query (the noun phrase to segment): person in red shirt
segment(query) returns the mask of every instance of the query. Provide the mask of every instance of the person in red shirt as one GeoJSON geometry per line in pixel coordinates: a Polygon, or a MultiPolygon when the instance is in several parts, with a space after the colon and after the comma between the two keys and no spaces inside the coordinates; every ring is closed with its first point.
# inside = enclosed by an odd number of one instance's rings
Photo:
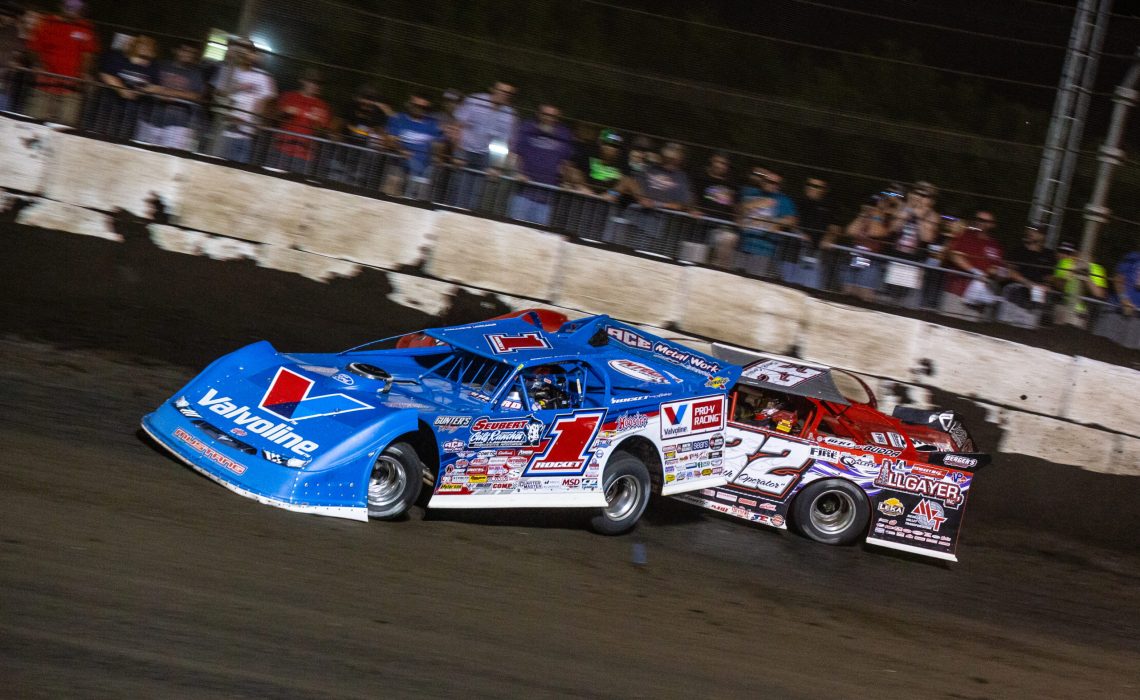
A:
{"type": "MultiPolygon", "coordinates": [[[[283,93],[278,99],[276,107],[277,120],[281,131],[310,137],[323,135],[331,125],[331,111],[328,104],[319,97],[322,78],[316,69],[305,69],[300,78],[301,90],[283,93]]],[[[318,145],[310,138],[291,137],[283,132],[274,137],[272,148],[265,165],[295,172],[308,172],[310,161],[318,145]]]]}
{"type": "Polygon", "coordinates": [[[998,300],[992,293],[993,286],[1007,274],[1004,259],[1004,248],[990,235],[997,224],[991,212],[979,211],[975,215],[973,224],[952,243],[947,252],[948,268],[967,274],[954,274],[946,281],[946,292],[963,298],[967,304],[992,304],[998,300]]]}
{"type": "Polygon", "coordinates": [[[28,42],[28,48],[35,57],[37,68],[43,72],[64,76],[71,79],[45,76],[39,77],[30,97],[29,110],[32,117],[47,121],[53,121],[72,126],[78,125],[81,103],[80,80],[90,80],[94,56],[99,49],[93,25],[83,16],[85,6],[83,0],[64,0],[61,4],[61,14],[43,18],[28,42]]]}

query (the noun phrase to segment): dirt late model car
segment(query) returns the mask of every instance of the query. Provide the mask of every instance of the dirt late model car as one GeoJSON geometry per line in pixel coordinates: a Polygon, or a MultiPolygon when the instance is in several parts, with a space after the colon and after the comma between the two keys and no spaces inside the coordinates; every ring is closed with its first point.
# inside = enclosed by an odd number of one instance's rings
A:
{"type": "MultiPolygon", "coordinates": [[[[991,461],[989,455],[979,453],[970,434],[955,413],[898,406],[890,416],[880,412],[870,387],[853,374],[788,358],[736,351],[714,344],[713,355],[727,361],[747,363],[730,394],[728,429],[724,452],[726,485],[677,496],[680,500],[743,519],[783,529],[790,524],[811,539],[828,544],[848,544],[863,538],[871,544],[955,562],[958,536],[975,470],[991,461]]],[[[672,463],[684,464],[685,453],[666,450],[666,472],[672,463]]]]}
{"type": "Polygon", "coordinates": [[[574,507],[595,509],[590,522],[599,533],[616,534],[631,529],[643,513],[652,490],[667,495],[724,485],[722,450],[727,414],[726,394],[740,368],[600,315],[566,323],[555,333],[543,329],[542,318],[527,316],[422,331],[433,342],[376,350],[378,341],[337,354],[286,354],[261,341],[217,360],[141,423],[148,435],[191,467],[237,493],[284,509],[363,520],[400,518],[418,499],[423,487],[431,488],[427,508],[574,507]],[[683,449],[701,458],[688,460],[683,468],[664,467],[665,453],[683,449]]]}

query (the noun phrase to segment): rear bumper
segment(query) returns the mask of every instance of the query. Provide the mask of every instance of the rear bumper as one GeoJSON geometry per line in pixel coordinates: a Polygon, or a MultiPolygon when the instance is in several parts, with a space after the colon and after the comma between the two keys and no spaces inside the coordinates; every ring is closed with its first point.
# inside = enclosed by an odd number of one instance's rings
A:
{"type": "MultiPolygon", "coordinates": [[[[262,503],[292,511],[364,521],[368,519],[366,506],[343,502],[331,503],[304,496],[311,491],[320,495],[322,483],[325,475],[307,473],[296,469],[273,464],[256,456],[246,454],[220,443],[198,429],[167,402],[154,412],[142,418],[141,427],[157,443],[193,469],[235,493],[262,503]]],[[[346,489],[350,491],[363,490],[362,483],[343,484],[337,495],[343,498],[346,489]]],[[[327,493],[338,490],[328,486],[323,490],[327,493]]]]}

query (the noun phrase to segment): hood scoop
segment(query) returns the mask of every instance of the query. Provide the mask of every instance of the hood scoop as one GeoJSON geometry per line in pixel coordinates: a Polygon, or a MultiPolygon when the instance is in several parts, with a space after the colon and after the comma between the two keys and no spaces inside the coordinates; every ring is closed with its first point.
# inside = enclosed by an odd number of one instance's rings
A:
{"type": "Polygon", "coordinates": [[[387,393],[391,388],[393,381],[392,375],[387,371],[382,368],[371,364],[360,362],[353,362],[346,365],[346,370],[352,373],[365,378],[384,382],[384,386],[380,389],[380,393],[387,393]]]}

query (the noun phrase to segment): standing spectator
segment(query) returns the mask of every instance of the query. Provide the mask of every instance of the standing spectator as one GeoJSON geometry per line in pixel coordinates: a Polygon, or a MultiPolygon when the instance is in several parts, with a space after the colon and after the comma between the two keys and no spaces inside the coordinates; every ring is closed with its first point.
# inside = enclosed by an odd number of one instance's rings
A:
{"type": "Polygon", "coordinates": [[[358,88],[351,102],[339,120],[338,138],[344,145],[337,145],[330,163],[330,178],[338,182],[369,188],[378,188],[380,184],[380,150],[385,146],[387,122],[394,113],[388,104],[381,99],[376,86],[365,84],[358,88]]]}
{"type": "Polygon", "coordinates": [[[9,2],[2,2],[0,6],[0,112],[9,110],[14,83],[12,77],[16,74],[16,70],[20,68],[24,50],[24,42],[20,35],[20,29],[18,23],[20,11],[17,6],[9,2]]]}
{"type": "Polygon", "coordinates": [[[459,123],[455,113],[464,97],[461,92],[452,88],[448,88],[442,93],[440,109],[433,113],[431,115],[440,126],[441,130],[450,124],[459,123]]]}
{"type": "Polygon", "coordinates": [[[660,162],[654,142],[648,136],[638,135],[633,139],[628,155],[628,169],[635,176],[639,175],[660,162]]]}
{"type": "Polygon", "coordinates": [[[551,191],[543,188],[528,186],[522,183],[530,182],[557,187],[565,168],[571,167],[575,151],[573,133],[560,121],[561,115],[557,107],[544,103],[539,105],[535,120],[525,122],[520,128],[512,149],[517,178],[522,187],[512,195],[510,206],[510,218],[545,226],[549,224],[553,197],[551,191]]]}
{"type": "Polygon", "coordinates": [[[603,129],[599,134],[596,144],[593,148],[582,153],[576,166],[583,176],[583,182],[591,193],[610,202],[617,202],[621,199],[630,197],[634,187],[626,164],[622,156],[623,137],[617,132],[611,129],[603,129]]]}
{"type": "Polygon", "coordinates": [[[646,209],[666,209],[678,211],[690,207],[692,198],[689,180],[682,168],[684,157],[684,149],[680,144],[669,142],[661,148],[661,165],[652,165],[637,177],[639,204],[646,209]]]}
{"type": "Polygon", "coordinates": [[[311,137],[325,135],[331,125],[331,110],[328,104],[319,96],[323,79],[319,71],[313,68],[307,68],[302,73],[299,80],[301,90],[282,93],[276,102],[274,120],[282,133],[275,134],[266,165],[297,173],[312,174],[311,162],[318,146],[311,137]]]}
{"type": "Polygon", "coordinates": [[[225,108],[220,112],[223,125],[221,156],[228,160],[249,164],[253,150],[253,141],[261,115],[269,103],[276,95],[276,87],[273,79],[267,72],[256,66],[257,52],[251,40],[242,38],[231,41],[227,54],[227,63],[217,72],[212,81],[214,89],[214,99],[225,108]]]}
{"type": "Polygon", "coordinates": [[[143,109],[149,106],[148,95],[153,89],[158,79],[157,67],[154,62],[157,52],[156,42],[150,36],[140,35],[131,39],[124,52],[113,50],[107,52],[100,61],[98,80],[102,85],[96,96],[94,108],[88,118],[91,130],[110,137],[124,140],[132,138],[138,128],[140,115],[143,109]]]}
{"type": "Polygon", "coordinates": [[[18,3],[12,5],[16,17],[15,24],[19,41],[13,69],[8,74],[8,110],[16,113],[25,114],[31,92],[36,81],[36,76],[31,72],[37,65],[36,57],[29,48],[29,44],[44,16],[41,11],[29,8],[22,11],[18,3]]]}
{"type": "Polygon", "coordinates": [[[1125,256],[1117,266],[1113,278],[1113,282],[1116,300],[1121,306],[1121,312],[1130,317],[1140,305],[1140,251],[1133,251],[1125,256]]]}
{"type": "Polygon", "coordinates": [[[1053,274],[1054,284],[1063,295],[1064,307],[1058,309],[1058,321],[1083,326],[1089,308],[1082,297],[1104,300],[1108,297],[1108,274],[1104,267],[1087,259],[1084,254],[1076,250],[1073,244],[1066,241],[1058,245],[1058,259],[1053,274]]]}
{"type": "MultiPolygon", "coordinates": [[[[890,225],[890,237],[886,243],[885,252],[894,259],[926,262],[928,246],[936,241],[941,221],[933,206],[938,191],[929,183],[920,181],[908,190],[902,205],[897,211],[890,225]]],[[[923,286],[923,272],[921,268],[892,260],[887,262],[883,279],[885,292],[897,301],[923,286]]]]}
{"type": "MultiPolygon", "coordinates": [[[[506,158],[517,127],[516,112],[510,104],[516,92],[513,86],[504,82],[498,82],[487,92],[468,95],[455,109],[453,114],[458,128],[458,145],[451,159],[458,165],[477,170],[486,170],[490,176],[496,176],[506,158]]],[[[480,199],[485,176],[477,176],[470,173],[460,173],[453,180],[453,200],[459,206],[472,209],[480,199]]]]}
{"type": "Polygon", "coordinates": [[[140,141],[179,150],[192,150],[196,145],[195,125],[201,117],[200,108],[197,103],[202,99],[205,89],[205,77],[198,60],[200,47],[192,41],[183,40],[173,50],[173,60],[160,62],[156,70],[156,82],[152,92],[154,98],[151,108],[141,118],[138,137],[140,141]]]}
{"type": "Polygon", "coordinates": [[[1004,248],[990,235],[997,224],[991,212],[979,210],[975,215],[972,225],[954,241],[947,251],[947,259],[950,268],[966,274],[954,274],[947,280],[945,297],[951,295],[958,298],[967,305],[973,307],[992,307],[1001,299],[993,293],[993,288],[1005,276],[1004,257],[1004,248]]]}
{"type": "Polygon", "coordinates": [[[845,231],[847,238],[846,242],[853,250],[849,255],[845,271],[842,276],[844,293],[854,296],[865,302],[873,301],[877,292],[881,275],[881,265],[878,260],[865,254],[869,253],[876,254],[881,251],[884,239],[889,235],[889,227],[894,208],[894,199],[888,191],[874,196],[870,204],[863,205],[858,215],[850,222],[845,231]]]}
{"type": "Polygon", "coordinates": [[[693,209],[694,215],[703,216],[730,222],[734,220],[737,209],[737,188],[730,176],[730,162],[728,154],[723,152],[716,152],[710,156],[708,163],[694,178],[695,203],[693,209]]]}
{"type": "Polygon", "coordinates": [[[778,245],[779,232],[790,230],[797,225],[798,217],[794,202],[785,194],[780,191],[782,177],[773,171],[760,167],[754,167],[749,184],[740,190],[740,207],[739,224],[742,230],[742,251],[745,256],[745,270],[751,274],[765,276],[769,274],[778,245]]]}
{"type": "Polygon", "coordinates": [[[1009,301],[1023,308],[1030,308],[1045,304],[1051,285],[1051,279],[1056,261],[1056,255],[1044,245],[1044,235],[1036,226],[1026,225],[1022,241],[1008,253],[1009,280],[1019,286],[1007,292],[1009,301]]]}
{"type": "Polygon", "coordinates": [[[657,210],[682,211],[691,207],[691,192],[688,178],[682,167],[684,151],[681,145],[671,142],[664,145],[661,150],[661,164],[650,166],[633,174],[631,190],[635,203],[626,208],[621,217],[612,219],[603,235],[603,241],[634,246],[656,244],[666,223],[665,217],[657,210]],[[627,240],[628,234],[636,234],[640,236],[638,240],[627,240]]]}
{"type": "Polygon", "coordinates": [[[792,253],[786,257],[783,266],[783,278],[787,281],[809,287],[821,288],[828,275],[825,271],[823,241],[833,241],[839,236],[840,230],[834,219],[834,210],[828,194],[828,183],[822,178],[812,176],[805,181],[803,195],[797,204],[800,240],[797,245],[790,246],[792,253]]]}
{"type": "Polygon", "coordinates": [[[428,114],[432,103],[419,92],[411,93],[405,107],[405,111],[397,114],[388,121],[389,147],[401,154],[404,160],[397,172],[390,173],[386,180],[384,190],[389,196],[408,196],[420,199],[427,197],[431,165],[440,148],[443,133],[434,117],[428,114]]]}
{"type": "Polygon", "coordinates": [[[29,108],[30,115],[40,120],[57,122],[70,126],[78,125],[81,107],[81,81],[90,80],[95,56],[99,49],[94,28],[84,16],[85,6],[83,0],[62,0],[60,14],[42,18],[28,42],[28,48],[33,55],[33,66],[41,71],[66,77],[38,76],[31,94],[29,108]]]}
{"type": "MultiPolygon", "coordinates": [[[[695,203],[693,210],[694,215],[710,217],[725,222],[734,222],[737,212],[737,185],[731,178],[731,166],[728,153],[718,152],[711,155],[707,166],[699,172],[694,179],[695,203]]],[[[723,223],[708,232],[709,260],[712,265],[724,269],[730,269],[735,263],[736,248],[739,242],[739,234],[728,225],[723,223]]]]}
{"type": "MultiPolygon", "coordinates": [[[[515,94],[515,88],[506,82],[497,82],[489,92],[473,94],[464,99],[455,112],[455,116],[460,125],[458,161],[467,167],[477,170],[489,170],[491,175],[496,175],[503,164],[517,127],[516,112],[510,104],[515,94]]],[[[473,208],[480,197],[482,189],[482,178],[468,173],[455,180],[456,190],[455,201],[457,205],[468,209],[473,208]]]]}

